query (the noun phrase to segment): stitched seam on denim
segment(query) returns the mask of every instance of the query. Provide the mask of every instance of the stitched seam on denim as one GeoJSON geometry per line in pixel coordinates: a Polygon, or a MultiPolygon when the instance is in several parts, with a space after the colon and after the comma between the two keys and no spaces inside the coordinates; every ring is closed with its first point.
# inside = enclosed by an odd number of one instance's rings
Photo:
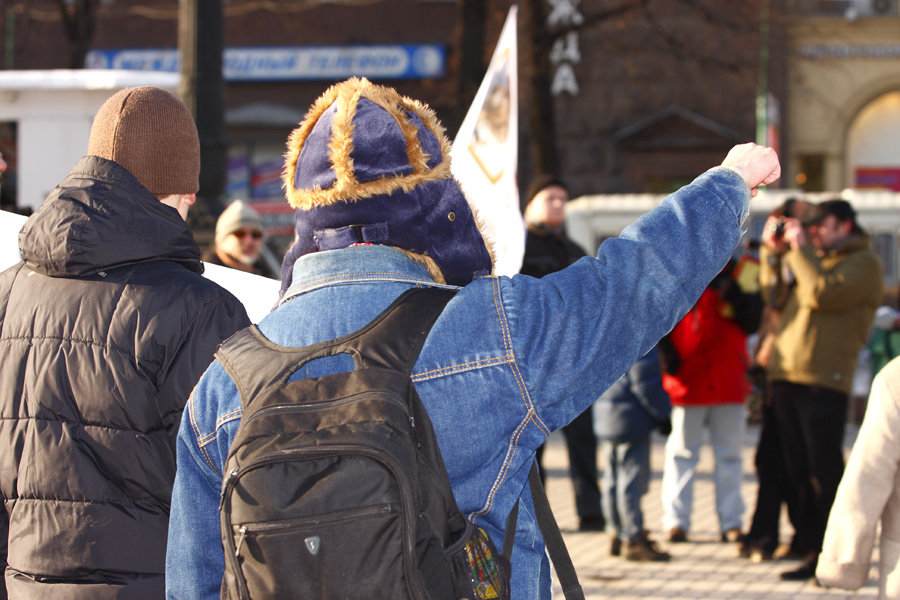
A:
{"type": "Polygon", "coordinates": [[[208,465],[218,473],[218,470],[212,462],[210,457],[206,449],[206,444],[200,442],[201,436],[200,430],[195,416],[194,407],[194,397],[193,391],[188,401],[188,410],[192,427],[194,431],[195,438],[195,442],[208,465]]]}
{"type": "Polygon", "coordinates": [[[213,437],[202,444],[198,444],[198,448],[203,455],[207,463],[217,474],[221,471],[217,468],[212,461],[206,446],[215,439],[215,435],[213,437]]]}
{"type": "Polygon", "coordinates": [[[444,289],[460,289],[456,286],[438,284],[431,280],[421,278],[423,277],[391,272],[368,272],[364,273],[343,274],[315,279],[310,281],[296,284],[290,294],[286,294],[282,302],[301,294],[326,286],[342,283],[358,283],[392,281],[400,283],[411,283],[419,285],[444,289]]]}
{"type": "Polygon", "coordinates": [[[217,436],[217,430],[225,423],[236,417],[240,417],[242,413],[242,407],[219,417],[215,422],[214,429],[211,433],[202,436],[198,431],[198,443],[204,445],[217,436]]]}
{"type": "Polygon", "coordinates": [[[478,360],[436,369],[411,376],[411,379],[415,382],[428,380],[447,375],[504,364],[511,358],[508,354],[501,356],[478,360]]]}
{"type": "Polygon", "coordinates": [[[492,510],[495,495],[504,481],[512,464],[512,460],[518,447],[518,441],[528,422],[534,423],[545,436],[549,436],[547,428],[539,419],[528,395],[526,387],[517,366],[511,342],[511,335],[508,328],[508,324],[500,295],[500,279],[495,279],[492,285],[494,303],[503,333],[504,343],[508,353],[511,357],[509,364],[526,407],[526,417],[518,427],[512,438],[510,447],[496,479],[490,490],[485,506],[473,516],[483,515],[492,510]]]}
{"type": "Polygon", "coordinates": [[[204,436],[204,441],[199,446],[209,464],[217,474],[221,474],[220,470],[213,463],[205,447],[216,440],[218,435],[218,431],[220,427],[230,421],[240,417],[240,410],[238,410],[223,416],[222,418],[217,421],[215,430],[206,436],[204,436]],[[230,414],[232,418],[226,419],[230,414]]]}
{"type": "MultiPolygon", "coordinates": [[[[495,495],[505,478],[509,470],[511,462],[518,444],[518,438],[522,425],[520,425],[512,439],[505,458],[498,474],[488,494],[485,506],[481,509],[486,513],[492,509],[495,495]]],[[[508,325],[505,320],[505,314],[502,309],[502,299],[500,299],[500,287],[499,280],[494,280],[491,287],[493,301],[498,318],[502,333],[503,341],[507,354],[511,354],[511,343],[508,325]]],[[[522,385],[518,378],[515,366],[515,359],[513,355],[510,364],[510,368],[522,395],[522,385]]],[[[526,408],[526,415],[531,411],[527,399],[523,398],[526,408]]]]}
{"type": "MultiPolygon", "coordinates": [[[[243,408],[240,408],[223,415],[216,421],[215,426],[216,430],[217,430],[226,423],[241,417],[243,408]]],[[[215,432],[214,432],[205,437],[211,437],[215,435],[215,432]]]]}
{"type": "Polygon", "coordinates": [[[518,367],[511,339],[511,334],[508,321],[502,301],[500,297],[500,279],[495,279],[492,286],[493,292],[494,302],[503,332],[504,343],[508,354],[511,358],[509,363],[510,367],[520,391],[528,413],[532,414],[536,418],[535,425],[549,438],[550,431],[538,416],[518,367]]]}
{"type": "Polygon", "coordinates": [[[216,421],[214,430],[209,435],[201,437],[202,441],[198,440],[200,448],[210,465],[217,474],[220,470],[213,464],[206,448],[206,446],[217,438],[219,428],[225,423],[242,414],[243,406],[243,399],[245,395],[241,381],[235,378],[232,374],[237,372],[224,355],[217,355],[217,359],[228,374],[235,386],[241,401],[241,408],[226,414],[216,421]]]}
{"type": "Polygon", "coordinates": [[[470,514],[471,518],[485,515],[492,510],[495,496],[505,478],[512,463],[513,458],[518,448],[518,441],[527,426],[529,422],[533,422],[533,414],[530,410],[525,418],[516,429],[508,449],[507,455],[502,464],[500,473],[498,475],[488,494],[485,505],[477,512],[470,514]]]}

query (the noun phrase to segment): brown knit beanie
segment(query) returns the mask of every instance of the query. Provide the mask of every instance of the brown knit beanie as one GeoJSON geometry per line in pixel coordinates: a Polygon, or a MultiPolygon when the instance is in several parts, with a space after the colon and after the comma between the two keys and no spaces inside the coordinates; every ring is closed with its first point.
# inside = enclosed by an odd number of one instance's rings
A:
{"type": "Polygon", "coordinates": [[[160,88],[146,86],[124,89],[112,96],[101,106],[94,119],[90,134],[88,154],[114,161],[132,173],[142,185],[156,196],[196,193],[199,189],[200,156],[199,137],[193,118],[185,105],[174,95],[160,88]]]}

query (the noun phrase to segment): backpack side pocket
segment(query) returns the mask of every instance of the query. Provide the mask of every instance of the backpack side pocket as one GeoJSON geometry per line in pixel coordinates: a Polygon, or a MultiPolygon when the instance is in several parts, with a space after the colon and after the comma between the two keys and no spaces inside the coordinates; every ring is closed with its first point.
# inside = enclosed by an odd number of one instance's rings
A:
{"type": "Polygon", "coordinates": [[[510,600],[510,583],[511,565],[496,549],[490,538],[484,529],[469,522],[464,535],[454,544],[446,550],[453,576],[455,589],[458,598],[474,598],[480,600],[510,600]]]}

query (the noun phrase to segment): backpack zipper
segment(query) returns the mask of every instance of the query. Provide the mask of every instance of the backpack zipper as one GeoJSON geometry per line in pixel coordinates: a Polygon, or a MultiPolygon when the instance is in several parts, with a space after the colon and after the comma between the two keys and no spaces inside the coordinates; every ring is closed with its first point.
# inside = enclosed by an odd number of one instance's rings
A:
{"type": "Polygon", "coordinates": [[[329,518],[306,517],[294,519],[285,522],[269,523],[249,523],[238,526],[237,531],[240,535],[235,550],[235,557],[239,557],[240,550],[248,534],[253,535],[263,533],[268,533],[307,528],[311,526],[325,526],[338,524],[342,522],[390,514],[398,511],[398,505],[393,503],[386,503],[362,508],[345,509],[332,514],[329,518]]]}

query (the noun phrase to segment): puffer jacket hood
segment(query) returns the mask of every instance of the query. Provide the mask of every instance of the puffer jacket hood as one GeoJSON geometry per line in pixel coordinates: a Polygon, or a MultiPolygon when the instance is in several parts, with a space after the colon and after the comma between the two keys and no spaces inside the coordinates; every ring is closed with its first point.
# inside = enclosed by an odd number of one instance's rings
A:
{"type": "Polygon", "coordinates": [[[196,273],[204,272],[199,252],[190,229],[175,209],[162,203],[129,172],[115,162],[94,156],[85,156],[77,163],[65,180],[56,187],[41,206],[26,222],[19,234],[19,246],[22,257],[29,269],[51,277],[81,277],[95,274],[112,268],[149,261],[168,260],[178,263],[196,273]]]}

